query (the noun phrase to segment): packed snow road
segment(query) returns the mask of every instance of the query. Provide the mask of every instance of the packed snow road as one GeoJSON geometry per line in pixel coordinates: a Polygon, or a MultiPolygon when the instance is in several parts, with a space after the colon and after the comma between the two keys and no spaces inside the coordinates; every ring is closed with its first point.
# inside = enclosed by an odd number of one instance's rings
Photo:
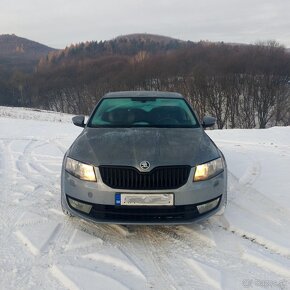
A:
{"type": "Polygon", "coordinates": [[[63,215],[60,206],[60,172],[63,155],[76,136],[80,133],[80,129],[69,123],[70,116],[50,113],[0,107],[0,289],[245,289],[290,289],[290,127],[261,130],[223,130],[209,131],[209,134],[225,153],[229,169],[229,196],[228,207],[224,216],[215,216],[206,221],[187,226],[136,226],[98,225],[85,222],[76,218],[71,219],[63,215]]]}

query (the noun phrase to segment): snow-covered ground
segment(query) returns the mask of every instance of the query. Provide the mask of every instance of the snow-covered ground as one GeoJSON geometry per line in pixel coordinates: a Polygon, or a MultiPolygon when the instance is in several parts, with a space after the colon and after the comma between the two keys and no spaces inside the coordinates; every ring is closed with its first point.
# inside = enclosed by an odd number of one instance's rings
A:
{"type": "Polygon", "coordinates": [[[81,129],[68,122],[71,116],[59,114],[22,109],[0,107],[0,289],[216,289],[290,289],[290,127],[259,130],[221,130],[207,131],[225,154],[229,169],[229,198],[228,207],[223,217],[215,216],[206,221],[186,226],[136,226],[96,225],[75,218],[71,219],[63,215],[60,208],[60,171],[63,154],[81,129]]]}

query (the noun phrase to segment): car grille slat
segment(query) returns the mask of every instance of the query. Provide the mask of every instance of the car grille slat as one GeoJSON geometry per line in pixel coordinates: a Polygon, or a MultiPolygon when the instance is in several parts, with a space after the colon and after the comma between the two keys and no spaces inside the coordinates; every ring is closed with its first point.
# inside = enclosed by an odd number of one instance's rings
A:
{"type": "Polygon", "coordinates": [[[136,168],[132,167],[116,166],[100,166],[99,168],[102,179],[104,183],[108,186],[113,188],[124,189],[152,190],[155,189],[174,189],[178,188],[182,186],[187,182],[189,175],[191,167],[189,166],[164,166],[155,168],[149,172],[139,172],[136,168]]]}

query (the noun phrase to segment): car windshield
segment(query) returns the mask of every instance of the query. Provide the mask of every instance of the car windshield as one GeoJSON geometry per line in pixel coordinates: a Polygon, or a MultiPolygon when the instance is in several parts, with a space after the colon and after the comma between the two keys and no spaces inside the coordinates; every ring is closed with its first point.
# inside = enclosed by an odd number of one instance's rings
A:
{"type": "Polygon", "coordinates": [[[162,127],[185,128],[199,127],[197,120],[189,106],[185,100],[180,98],[147,98],[140,97],[136,98],[106,98],[101,101],[94,112],[88,123],[88,127],[162,127]]]}

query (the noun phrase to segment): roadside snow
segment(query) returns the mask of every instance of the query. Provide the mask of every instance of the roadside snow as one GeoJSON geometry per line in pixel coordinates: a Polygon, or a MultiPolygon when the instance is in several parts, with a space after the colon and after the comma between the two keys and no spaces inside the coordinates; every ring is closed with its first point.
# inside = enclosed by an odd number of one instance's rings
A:
{"type": "Polygon", "coordinates": [[[62,122],[71,123],[71,115],[67,114],[54,112],[52,111],[48,111],[37,109],[32,109],[20,107],[19,108],[11,107],[6,107],[0,106],[0,117],[15,118],[19,119],[34,120],[43,121],[58,122],[62,122]]]}
{"type": "Polygon", "coordinates": [[[290,289],[290,174],[290,127],[278,127],[262,130],[216,130],[207,132],[225,154],[229,169],[229,198],[228,207],[223,217],[215,216],[206,221],[187,226],[138,226],[96,225],[82,221],[76,218],[71,219],[63,215],[60,208],[60,171],[63,154],[81,130],[70,123],[71,116],[49,112],[41,112],[20,108],[12,108],[0,107],[0,275],[0,289],[167,289],[290,289]]]}

